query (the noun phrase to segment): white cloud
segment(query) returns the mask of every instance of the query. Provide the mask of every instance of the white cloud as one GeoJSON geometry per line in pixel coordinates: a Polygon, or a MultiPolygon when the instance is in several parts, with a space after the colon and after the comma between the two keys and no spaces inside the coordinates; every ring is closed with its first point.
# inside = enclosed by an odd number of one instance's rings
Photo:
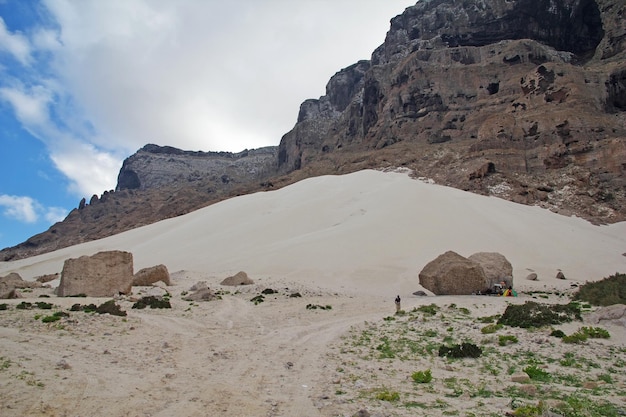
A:
{"type": "Polygon", "coordinates": [[[27,38],[20,33],[10,33],[7,28],[5,23],[2,17],[0,17],[0,49],[10,54],[24,66],[29,65],[31,61],[31,47],[27,38]]]}
{"type": "Polygon", "coordinates": [[[37,211],[41,208],[40,204],[35,200],[30,197],[24,196],[0,195],[0,206],[4,207],[3,214],[6,216],[25,223],[35,223],[38,219],[37,211]]]}
{"type": "Polygon", "coordinates": [[[93,146],[88,144],[67,140],[62,146],[58,146],[52,151],[51,158],[55,165],[64,175],[70,179],[69,189],[74,195],[88,197],[94,194],[100,194],[104,191],[114,189],[117,181],[117,176],[122,162],[120,158],[115,158],[112,154],[105,152],[99,150],[93,146]]]}
{"type": "Polygon", "coordinates": [[[64,208],[58,207],[48,207],[45,212],[44,217],[46,221],[52,224],[62,221],[68,214],[68,210],[64,208]]]}
{"type": "Polygon", "coordinates": [[[24,65],[29,64],[28,71],[12,75],[20,80],[0,80],[0,99],[10,103],[25,128],[46,144],[55,165],[68,178],[70,191],[83,198],[114,188],[122,159],[149,142],[192,150],[234,151],[278,144],[282,135],[294,126],[301,101],[323,95],[326,82],[337,71],[369,56],[384,40],[390,19],[414,2],[410,0],[360,0],[321,0],[302,2],[287,0],[235,0],[231,1],[163,0],[41,0],[50,20],[28,30],[28,37],[21,33],[9,33],[4,22],[0,21],[0,46],[24,65]]]}
{"type": "Polygon", "coordinates": [[[34,86],[27,90],[25,89],[6,87],[0,89],[0,97],[11,104],[17,117],[24,126],[30,130],[38,126],[47,124],[49,120],[48,109],[48,105],[52,99],[51,92],[42,86],[34,86]]]}

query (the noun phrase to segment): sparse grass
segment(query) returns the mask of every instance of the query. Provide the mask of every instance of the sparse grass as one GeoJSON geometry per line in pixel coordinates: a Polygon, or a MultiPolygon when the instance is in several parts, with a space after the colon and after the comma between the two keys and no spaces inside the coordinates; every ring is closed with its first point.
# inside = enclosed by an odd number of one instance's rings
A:
{"type": "Polygon", "coordinates": [[[509,344],[513,344],[518,343],[518,338],[514,335],[500,335],[498,338],[498,344],[501,346],[505,346],[509,344]]]}
{"type": "Polygon", "coordinates": [[[375,397],[377,400],[391,402],[399,401],[400,397],[399,393],[396,391],[392,391],[385,387],[382,388],[375,391],[375,397]]]}
{"type": "Polygon", "coordinates": [[[306,307],[306,309],[311,310],[319,309],[324,310],[331,310],[333,306],[329,305],[325,305],[325,306],[314,304],[307,304],[306,307]]]}

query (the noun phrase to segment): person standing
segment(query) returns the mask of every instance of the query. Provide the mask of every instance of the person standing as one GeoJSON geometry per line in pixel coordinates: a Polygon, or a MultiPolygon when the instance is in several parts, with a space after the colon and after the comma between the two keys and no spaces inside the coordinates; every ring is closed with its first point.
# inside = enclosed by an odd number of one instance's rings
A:
{"type": "Polygon", "coordinates": [[[395,299],[396,313],[398,313],[401,309],[401,299],[399,295],[397,295],[397,297],[395,299]]]}

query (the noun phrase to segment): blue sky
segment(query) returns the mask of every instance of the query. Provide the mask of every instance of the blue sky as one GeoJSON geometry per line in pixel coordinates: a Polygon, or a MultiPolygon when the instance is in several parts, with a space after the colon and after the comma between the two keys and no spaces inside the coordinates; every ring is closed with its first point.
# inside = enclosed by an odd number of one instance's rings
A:
{"type": "Polygon", "coordinates": [[[293,127],[302,101],[324,95],[326,82],[335,72],[362,59],[368,59],[375,48],[383,43],[390,19],[415,2],[405,0],[230,0],[0,0],[0,248],[16,245],[65,217],[81,200],[114,188],[122,160],[149,142],[188,150],[234,151],[278,144],[282,135],[293,127]]]}

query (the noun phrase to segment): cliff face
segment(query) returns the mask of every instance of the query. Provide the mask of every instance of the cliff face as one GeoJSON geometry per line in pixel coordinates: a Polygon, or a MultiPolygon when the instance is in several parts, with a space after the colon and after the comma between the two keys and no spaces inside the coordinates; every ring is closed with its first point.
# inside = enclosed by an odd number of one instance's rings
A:
{"type": "Polygon", "coordinates": [[[180,186],[190,183],[208,180],[214,182],[216,187],[233,182],[238,183],[246,183],[264,176],[275,169],[277,147],[268,147],[236,153],[224,152],[199,152],[185,151],[168,146],[162,147],[150,144],[143,147],[136,153],[125,160],[118,176],[117,191],[126,190],[141,190],[156,189],[176,184],[180,186]]]}
{"type": "Polygon", "coordinates": [[[282,138],[279,148],[279,167],[282,172],[331,170],[343,172],[364,167],[404,165],[414,169],[417,175],[433,178],[440,183],[480,193],[497,195],[521,203],[536,204],[566,213],[574,213],[598,222],[626,220],[626,164],[626,24],[626,5],[620,1],[600,0],[482,0],[423,0],[393,19],[384,44],[373,53],[370,63],[361,62],[357,77],[354,66],[338,72],[328,84],[325,97],[303,103],[297,126],[282,138]],[[342,85],[342,107],[334,99],[337,84],[342,85]],[[346,90],[354,92],[344,108],[346,90]]]}
{"type": "Polygon", "coordinates": [[[283,136],[279,146],[238,153],[191,152],[148,144],[124,162],[116,190],[82,203],[61,223],[13,248],[0,251],[0,260],[17,259],[110,235],[194,210],[232,196],[285,185],[310,176],[345,173],[366,168],[409,167],[418,176],[432,178],[438,183],[527,204],[539,205],[566,214],[575,214],[596,222],[626,221],[626,4],[623,0],[422,0],[392,20],[384,43],[374,51],[370,61],[361,61],[336,73],[327,84],[324,97],[303,101],[295,128],[283,136]]]}

